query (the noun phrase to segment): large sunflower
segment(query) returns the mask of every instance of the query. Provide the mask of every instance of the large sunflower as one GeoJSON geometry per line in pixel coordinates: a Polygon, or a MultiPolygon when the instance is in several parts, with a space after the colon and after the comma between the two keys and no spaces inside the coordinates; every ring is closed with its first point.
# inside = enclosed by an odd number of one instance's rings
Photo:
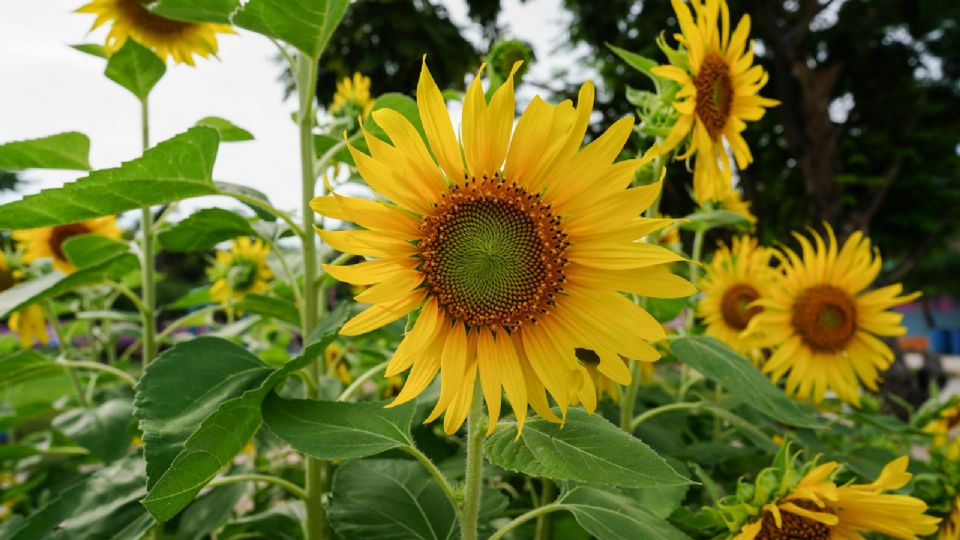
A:
{"type": "Polygon", "coordinates": [[[371,96],[370,90],[371,82],[370,78],[359,73],[354,73],[353,78],[345,77],[336,84],[336,91],[329,109],[331,116],[355,118],[359,116],[366,118],[373,108],[374,100],[371,96]]]}
{"type": "Polygon", "coordinates": [[[242,300],[247,294],[267,292],[270,288],[269,281],[274,275],[265,261],[270,251],[270,246],[258,239],[251,241],[250,237],[238,237],[230,251],[219,250],[216,254],[215,264],[207,270],[208,277],[213,281],[210,290],[211,298],[227,306],[232,301],[242,300]]]}
{"type": "Polygon", "coordinates": [[[205,57],[216,54],[218,46],[216,33],[235,33],[230,25],[211,23],[195,23],[178,21],[165,18],[150,12],[144,5],[150,3],[143,0],[93,0],[76,10],[76,12],[95,14],[97,17],[92,26],[91,31],[108,22],[112,23],[105,42],[105,49],[111,54],[120,48],[128,38],[132,38],[139,43],[152,50],[162,59],[173,58],[175,62],[194,66],[194,55],[205,57]]]}
{"type": "Polygon", "coordinates": [[[686,50],[685,60],[674,60],[675,64],[655,67],[651,71],[658,76],[678,82],[681,86],[674,107],[681,114],[661,146],[661,154],[669,152],[690,134],[687,150],[678,157],[684,159],[695,154],[694,189],[696,201],[721,200],[732,186],[732,168],[723,141],[728,143],[740,168],[746,168],[753,159],[749,148],[741,134],[746,127],[746,121],[758,121],[765,112],[764,108],[778,105],[777,101],[757,96],[769,77],[760,65],[753,65],[754,53],[746,47],[750,29],[750,18],[745,14],[731,36],[729,11],[725,0],[690,0],[697,20],[692,17],[689,7],[680,0],[671,0],[682,31],[675,38],[686,50]]]}
{"type": "Polygon", "coordinates": [[[812,233],[816,248],[802,235],[794,233],[802,247],[802,257],[790,249],[784,249],[782,278],[769,297],[757,301],[765,309],[750,321],[746,334],[756,335],[764,346],[778,346],[762,368],[776,381],[786,375],[786,390],[791,394],[819,402],[829,388],[843,400],[854,404],[859,402],[859,382],[876,391],[879,374],[893,362],[893,353],[877,336],[903,335],[902,315],[889,309],[916,298],[919,293],[901,296],[902,286],[897,283],[865,293],[881,269],[880,255],[871,249],[870,241],[859,231],[853,233],[840,249],[831,228],[827,226],[828,242],[816,233],[812,233]]]}
{"type": "Polygon", "coordinates": [[[838,463],[831,462],[815,467],[806,474],[788,495],[763,505],[759,516],[744,525],[732,540],[784,540],[797,539],[820,540],[848,540],[863,539],[862,532],[878,532],[897,539],[917,540],[919,535],[935,534],[940,519],[925,514],[928,506],[920,499],[904,495],[883,493],[884,491],[900,489],[910,481],[912,475],[906,471],[908,460],[906,455],[887,463],[874,483],[838,485],[832,480],[838,470],[838,463]]]}
{"type": "Polygon", "coordinates": [[[774,250],[757,245],[757,238],[742,236],[733,238],[731,245],[720,244],[706,270],[706,275],[697,285],[704,295],[698,306],[698,314],[707,325],[706,334],[716,338],[740,353],[748,356],[756,362],[760,359],[760,349],[742,334],[750,320],[763,310],[753,302],[767,295],[776,282],[778,274],[770,265],[774,250]]]}
{"type": "Polygon", "coordinates": [[[638,217],[660,192],[660,183],[627,189],[644,160],[634,159],[613,163],[632,131],[632,118],[621,119],[591,144],[580,150],[592,109],[595,88],[589,81],[582,86],[576,108],[567,100],[554,107],[536,96],[514,126],[513,74],[486,102],[478,74],[465,94],[460,145],[441,94],[424,62],[417,91],[418,107],[429,147],[405,116],[386,108],[372,114],[393,145],[364,132],[370,156],[350,147],[360,173],[370,187],[393,204],[333,195],[314,199],[313,208],[322,215],[356,223],[366,230],[319,231],[325,242],[338,251],[375,258],[352,266],[324,266],[333,277],[352,284],[375,284],[356,298],[372,306],[344,325],[343,335],[362,334],[413,313],[417,321],[398,347],[385,373],[388,377],[411,370],[395,405],[416,397],[440,372],[441,394],[428,422],[445,412],[445,432],[454,433],[467,417],[478,374],[493,430],[501,408],[501,390],[505,391],[522,429],[528,403],[544,418],[559,420],[550,410],[545,389],[564,413],[574,397],[592,411],[597,401],[594,384],[574,352],[578,348],[596,351],[600,373],[621,384],[629,383],[630,373],[620,356],[651,362],[660,356],[648,342],[664,337],[662,325],[620,293],[676,298],[694,293],[692,285],[669,272],[665,264],[681,258],[669,250],[636,240],[672,222],[638,217]]]}
{"type": "Polygon", "coordinates": [[[119,239],[122,235],[122,231],[116,224],[116,216],[107,216],[69,224],[14,231],[12,236],[24,250],[21,259],[23,263],[28,264],[47,257],[52,258],[53,267],[64,272],[69,273],[75,270],[75,266],[67,259],[63,249],[63,243],[70,238],[84,234],[94,234],[103,236],[113,239],[119,239]]]}

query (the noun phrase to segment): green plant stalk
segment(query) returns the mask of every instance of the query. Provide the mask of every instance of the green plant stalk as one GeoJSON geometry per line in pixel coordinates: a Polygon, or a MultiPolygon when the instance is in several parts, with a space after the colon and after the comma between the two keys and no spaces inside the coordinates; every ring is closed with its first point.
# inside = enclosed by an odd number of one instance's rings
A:
{"type": "Polygon", "coordinates": [[[129,374],[115,367],[97,362],[81,361],[72,361],[62,360],[57,362],[64,367],[69,373],[76,369],[86,369],[101,372],[108,373],[122,380],[132,387],[136,387],[137,380],[129,374]]]}
{"type": "Polygon", "coordinates": [[[402,446],[399,449],[417,459],[438,483],[453,507],[458,517],[462,516],[459,502],[453,489],[449,482],[443,474],[429,458],[422,452],[414,446],[402,446]]]}
{"type": "Polygon", "coordinates": [[[281,487],[292,494],[302,499],[307,499],[307,492],[299,486],[282,478],[270,475],[258,474],[239,474],[216,478],[209,482],[206,486],[215,487],[237,483],[250,482],[263,482],[275,485],[281,487]]]}
{"type": "MultiPolygon", "coordinates": [[[[62,349],[62,354],[66,355],[68,347],[69,338],[65,336],[63,329],[60,323],[52,302],[48,300],[45,304],[48,317],[62,349]]],[[[86,394],[83,388],[82,382],[77,374],[72,370],[67,369],[67,374],[76,394],[79,405],[84,408],[89,408],[90,404],[86,398],[86,394]]]]}
{"type": "MultiPolygon", "coordinates": [[[[537,518],[536,531],[535,540],[550,540],[551,536],[551,525],[549,513],[542,513],[537,518]]],[[[550,505],[556,498],[556,486],[554,482],[547,478],[543,478],[542,481],[543,486],[542,493],[540,500],[540,505],[550,505]]]]}
{"type": "MultiPolygon", "coordinates": [[[[153,217],[150,207],[141,208],[141,232],[142,236],[141,253],[141,269],[142,273],[141,294],[143,307],[142,314],[143,331],[142,346],[142,360],[144,368],[153,360],[157,353],[155,309],[156,311],[155,252],[153,224],[153,217]]],[[[141,124],[142,146],[143,152],[149,148],[149,112],[148,99],[144,97],[141,101],[141,124]]]]}
{"type": "Polygon", "coordinates": [[[488,540],[502,540],[511,531],[530,520],[547,514],[565,509],[567,505],[557,502],[546,505],[537,507],[517,517],[496,531],[488,540]]]}
{"type": "Polygon", "coordinates": [[[390,361],[385,361],[372,367],[362,374],[345,389],[336,400],[341,402],[349,400],[360,387],[365,382],[386,369],[386,368],[390,361]]]}
{"type": "Polygon", "coordinates": [[[483,405],[479,379],[475,385],[473,398],[467,421],[467,453],[465,475],[464,496],[461,517],[461,540],[478,540],[478,520],[481,496],[483,457],[483,445],[484,435],[482,423],[483,405]]]}

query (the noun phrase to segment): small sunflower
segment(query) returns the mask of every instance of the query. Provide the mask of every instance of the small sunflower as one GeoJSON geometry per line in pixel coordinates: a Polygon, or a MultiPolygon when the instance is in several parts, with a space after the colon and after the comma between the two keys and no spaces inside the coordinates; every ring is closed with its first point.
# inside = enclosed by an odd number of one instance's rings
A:
{"type": "Polygon", "coordinates": [[[694,177],[694,192],[697,201],[720,200],[732,184],[732,168],[723,141],[729,143],[738,167],[746,168],[753,159],[749,148],[741,134],[746,127],[746,121],[757,121],[765,114],[765,108],[777,105],[778,101],[757,96],[769,77],[760,65],[753,65],[754,53],[746,46],[750,31],[750,18],[745,14],[731,36],[729,11],[725,0],[690,0],[697,20],[692,17],[689,7],[681,0],[671,0],[682,32],[674,37],[686,50],[685,58],[670,65],[659,66],[651,69],[655,75],[678,82],[681,86],[673,106],[681,114],[660,148],[661,154],[666,154],[690,135],[686,151],[677,158],[685,159],[696,154],[694,177]]]}
{"type": "Polygon", "coordinates": [[[371,79],[359,73],[354,73],[353,78],[345,77],[336,84],[336,90],[329,108],[329,112],[332,116],[354,118],[358,116],[365,118],[370,114],[375,102],[370,93],[371,79]]]}
{"type": "Polygon", "coordinates": [[[761,352],[754,340],[748,339],[743,333],[751,319],[763,310],[755,301],[768,295],[777,280],[778,272],[771,267],[772,249],[759,246],[756,238],[741,236],[733,238],[731,245],[720,244],[714,254],[711,262],[706,268],[706,275],[697,285],[704,295],[698,306],[698,315],[707,323],[706,334],[716,338],[741,354],[747,355],[757,363],[761,357],[761,352]]]}
{"type": "Polygon", "coordinates": [[[880,373],[893,362],[893,353],[877,336],[903,336],[902,314],[891,311],[892,307],[914,300],[920,293],[901,295],[902,285],[895,284],[866,292],[880,271],[881,258],[861,231],[854,232],[839,249],[832,229],[827,226],[828,242],[816,233],[812,233],[816,248],[802,235],[794,233],[802,247],[802,257],[790,249],[784,248],[783,275],[768,297],[757,302],[765,309],[750,321],[746,334],[757,336],[762,345],[777,347],[762,368],[776,381],[786,376],[786,391],[796,396],[821,401],[829,388],[843,400],[855,404],[859,402],[859,382],[876,391],[880,373]]]}
{"type": "Polygon", "coordinates": [[[789,493],[763,505],[759,513],[748,520],[733,537],[733,540],[784,540],[797,539],[820,540],[844,540],[863,539],[862,532],[878,532],[901,540],[917,540],[919,535],[928,535],[936,532],[940,519],[926,514],[927,505],[920,499],[904,495],[883,492],[900,489],[910,481],[912,475],[906,471],[908,460],[907,456],[902,456],[887,464],[873,483],[837,485],[833,479],[838,471],[839,463],[829,462],[812,468],[789,493]]]}
{"type": "Polygon", "coordinates": [[[185,22],[164,18],[149,11],[145,6],[149,2],[142,0],[93,0],[75,11],[79,13],[89,13],[97,16],[91,28],[91,32],[110,21],[111,25],[105,43],[105,49],[110,55],[117,50],[130,38],[152,50],[162,59],[173,58],[175,62],[194,66],[194,55],[206,58],[217,53],[218,48],[217,33],[230,34],[235,33],[231,26],[226,24],[185,22]]]}
{"type": "Polygon", "coordinates": [[[923,427],[924,431],[934,436],[934,444],[938,446],[944,446],[948,444],[951,432],[956,428],[960,427],[960,398],[953,398],[937,413],[936,417],[927,422],[923,427]]]}
{"type": "Polygon", "coordinates": [[[938,536],[938,540],[960,540],[960,496],[957,496],[954,501],[950,513],[947,517],[941,524],[938,536]]]}
{"type": "MultiPolygon", "coordinates": [[[[26,348],[32,346],[36,341],[45,345],[49,343],[50,339],[47,329],[45,316],[43,310],[37,305],[31,305],[10,315],[8,323],[11,330],[18,335],[21,345],[26,348]]],[[[22,280],[22,273],[16,270],[10,265],[5,253],[0,250],[0,292],[10,289],[18,282],[22,280]]]]}
{"type": "Polygon", "coordinates": [[[505,390],[521,428],[529,405],[544,418],[559,421],[548,405],[546,389],[564,414],[575,397],[590,412],[596,405],[595,386],[574,353],[577,348],[594,350],[600,358],[597,370],[621,385],[630,382],[630,373],[620,356],[651,362],[660,355],[648,342],[663,338],[663,328],[649,314],[622,295],[622,291],[644,296],[681,297],[694,293],[693,285],[669,272],[667,264],[681,259],[675,252],[637,240],[671,222],[638,217],[660,192],[660,183],[627,189],[643,160],[634,159],[613,163],[632,131],[632,118],[622,119],[584,149],[580,149],[592,109],[595,88],[589,81],[582,86],[576,108],[567,100],[554,107],[536,96],[514,127],[514,93],[512,76],[486,102],[478,74],[465,95],[459,143],[441,93],[424,63],[416,96],[429,147],[406,118],[389,108],[372,112],[393,145],[364,132],[371,155],[350,148],[360,173],[370,187],[394,204],[333,195],[314,199],[312,206],[321,215],[357,223],[365,230],[319,231],[324,241],[338,251],[375,258],[355,265],[324,267],[335,279],[356,284],[375,284],[356,298],[373,305],[343,326],[342,335],[363,334],[413,313],[416,322],[401,342],[386,371],[387,378],[410,369],[404,388],[393,404],[401,404],[419,395],[439,373],[441,382],[440,397],[427,422],[446,412],[443,429],[451,434],[461,426],[470,407],[478,374],[493,431],[501,409],[501,392],[505,390]]]}
{"type": "Polygon", "coordinates": [[[217,251],[215,264],[207,270],[208,277],[214,282],[210,289],[211,298],[225,305],[242,299],[248,294],[253,293],[260,294],[270,289],[269,281],[274,275],[265,260],[270,251],[270,246],[258,239],[252,241],[247,237],[236,238],[230,251],[217,251]]]}
{"type": "Polygon", "coordinates": [[[751,223],[751,225],[756,225],[757,221],[756,217],[751,211],[751,203],[742,199],[740,193],[732,187],[716,200],[720,208],[738,214],[751,223]]]}
{"type": "Polygon", "coordinates": [[[107,216],[69,224],[14,231],[12,235],[20,247],[24,249],[21,259],[24,264],[30,264],[40,259],[47,258],[52,258],[53,267],[66,273],[73,272],[76,268],[67,258],[63,249],[63,243],[71,237],[86,234],[94,234],[117,240],[122,237],[122,232],[116,224],[116,216],[107,216]]]}
{"type": "Polygon", "coordinates": [[[353,382],[353,377],[350,371],[349,366],[345,358],[345,349],[339,342],[332,342],[326,348],[324,352],[325,362],[327,373],[339,380],[342,384],[347,385],[353,382]]]}

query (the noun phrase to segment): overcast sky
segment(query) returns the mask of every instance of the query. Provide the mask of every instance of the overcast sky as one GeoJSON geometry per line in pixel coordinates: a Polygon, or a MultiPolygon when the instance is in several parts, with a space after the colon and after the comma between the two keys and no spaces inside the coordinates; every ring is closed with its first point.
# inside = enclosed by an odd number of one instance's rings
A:
{"type": "MultiPolygon", "coordinates": [[[[87,33],[94,16],[71,13],[85,1],[0,1],[0,142],[32,138],[73,130],[87,134],[92,141],[91,162],[94,168],[111,167],[140,155],[139,106],[131,94],[103,76],[104,60],[75,51],[68,45],[86,42],[102,42],[105,32],[87,33]]],[[[151,137],[154,144],[183,131],[205,116],[221,116],[254,133],[256,141],[221,144],[214,172],[215,179],[248,185],[267,193],[274,205],[287,210],[299,208],[299,168],[296,130],[289,115],[296,108],[294,100],[282,101],[282,87],[277,81],[279,68],[272,60],[276,50],[266,38],[241,30],[239,35],[221,37],[219,59],[200,60],[196,68],[172,64],[151,95],[151,137]]],[[[563,14],[559,0],[506,0],[501,18],[509,36],[533,42],[539,61],[531,75],[541,79],[555,68],[572,63],[573,53],[559,54],[555,50],[564,40],[563,14]]],[[[24,192],[30,193],[78,178],[77,172],[29,171],[24,176],[33,181],[24,192]]],[[[453,20],[462,26],[470,26],[463,0],[445,0],[453,20]]],[[[237,204],[218,198],[192,199],[189,208],[237,204]]],[[[467,29],[467,37],[475,42],[480,38],[477,27],[467,29]]],[[[3,200],[17,199],[19,195],[6,195],[3,200]]]]}

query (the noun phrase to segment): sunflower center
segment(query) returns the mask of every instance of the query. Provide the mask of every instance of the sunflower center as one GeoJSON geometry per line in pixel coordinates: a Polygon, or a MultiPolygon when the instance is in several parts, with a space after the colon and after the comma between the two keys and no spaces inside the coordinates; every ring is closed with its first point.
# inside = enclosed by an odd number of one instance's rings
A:
{"type": "Polygon", "coordinates": [[[756,288],[748,284],[740,283],[730,287],[725,291],[721,300],[720,311],[725,323],[732,328],[739,330],[745,329],[751,318],[762,311],[762,308],[758,306],[749,306],[752,302],[758,299],[760,295],[756,288]]]}
{"type": "Polygon", "coordinates": [[[840,288],[829,285],[818,285],[805,290],[795,301],[791,320],[792,324],[807,346],[816,351],[823,352],[836,352],[844,349],[857,332],[857,315],[855,302],[849,294],[840,288]]]}
{"type": "Polygon", "coordinates": [[[421,223],[422,239],[419,246],[421,269],[431,290],[449,315],[470,325],[515,330],[527,323],[534,323],[554,306],[554,297],[563,290],[566,240],[558,218],[538,195],[528,193],[514,182],[508,182],[497,175],[493,178],[471,179],[464,184],[451,186],[421,223]]]}
{"type": "MultiPolygon", "coordinates": [[[[804,516],[782,511],[780,513],[782,521],[781,526],[777,527],[774,517],[769,511],[764,514],[761,529],[754,540],[828,540],[830,536],[830,529],[827,525],[804,516]]],[[[802,500],[798,505],[810,510],[822,511],[822,509],[815,508],[813,504],[802,500]]]]}
{"type": "Polygon", "coordinates": [[[148,0],[119,0],[117,6],[131,22],[133,27],[159,34],[176,34],[181,32],[186,28],[194,26],[194,23],[190,23],[168,19],[151,13],[144,5],[150,3],[148,0]]]}
{"type": "Polygon", "coordinates": [[[0,292],[4,291],[10,288],[14,285],[15,281],[12,269],[4,266],[0,266],[0,292]]]}
{"type": "Polygon", "coordinates": [[[250,259],[240,258],[236,258],[227,271],[226,280],[233,291],[244,292],[250,289],[256,282],[258,271],[258,265],[256,261],[250,259]]]}
{"type": "Polygon", "coordinates": [[[716,53],[708,53],[704,58],[701,64],[700,69],[694,80],[696,91],[696,98],[695,111],[712,139],[717,140],[724,129],[731,112],[733,101],[733,82],[730,72],[730,68],[724,59],[716,53]]]}
{"type": "Polygon", "coordinates": [[[85,225],[81,223],[72,223],[74,224],[61,225],[54,227],[50,234],[49,241],[49,248],[56,258],[62,260],[67,260],[63,249],[63,243],[70,238],[80,235],[89,233],[90,229],[85,225]]]}

